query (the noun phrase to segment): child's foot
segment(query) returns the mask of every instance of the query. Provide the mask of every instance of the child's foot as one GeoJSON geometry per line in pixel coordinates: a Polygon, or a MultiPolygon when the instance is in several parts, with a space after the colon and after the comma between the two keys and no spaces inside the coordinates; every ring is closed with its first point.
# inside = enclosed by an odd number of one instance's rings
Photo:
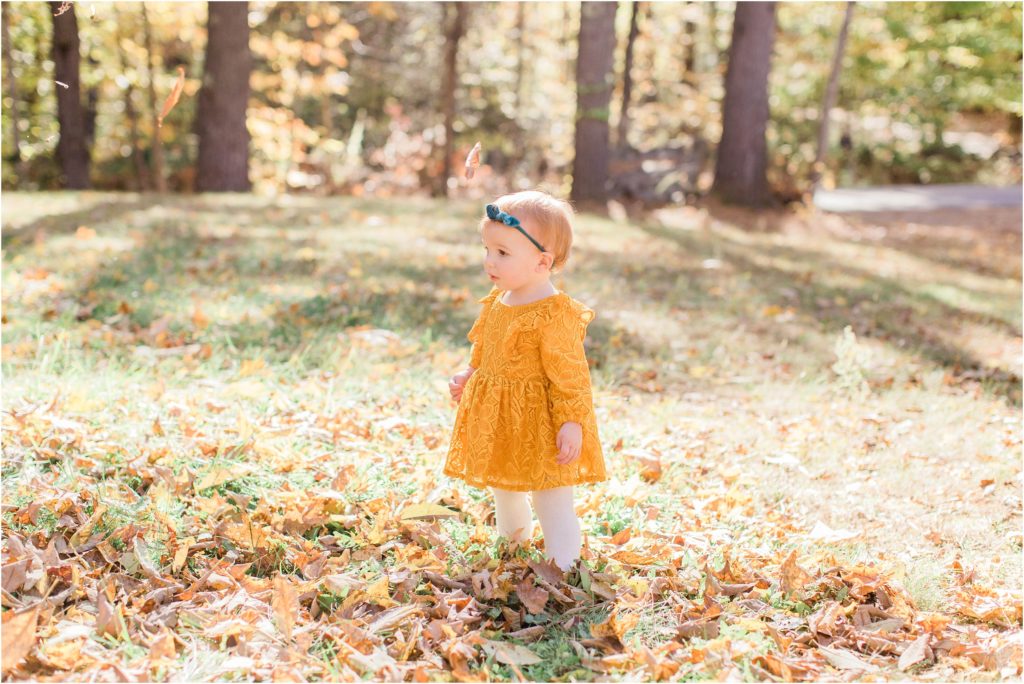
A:
{"type": "Polygon", "coordinates": [[[570,586],[582,588],[582,560],[576,558],[565,573],[564,582],[570,586]]]}
{"type": "Polygon", "coordinates": [[[516,558],[518,554],[530,541],[511,540],[503,537],[499,537],[496,547],[496,552],[495,557],[500,560],[504,561],[508,561],[516,558]]]}

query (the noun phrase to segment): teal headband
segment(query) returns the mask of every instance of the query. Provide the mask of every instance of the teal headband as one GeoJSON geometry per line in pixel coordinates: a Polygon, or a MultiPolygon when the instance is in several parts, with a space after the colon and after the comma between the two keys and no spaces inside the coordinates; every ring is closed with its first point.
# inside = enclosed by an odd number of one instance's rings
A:
{"type": "Polygon", "coordinates": [[[542,252],[546,251],[544,247],[532,237],[523,229],[519,220],[515,217],[501,210],[495,204],[487,204],[486,209],[487,217],[491,220],[500,222],[507,226],[512,227],[518,230],[524,235],[542,252]]]}

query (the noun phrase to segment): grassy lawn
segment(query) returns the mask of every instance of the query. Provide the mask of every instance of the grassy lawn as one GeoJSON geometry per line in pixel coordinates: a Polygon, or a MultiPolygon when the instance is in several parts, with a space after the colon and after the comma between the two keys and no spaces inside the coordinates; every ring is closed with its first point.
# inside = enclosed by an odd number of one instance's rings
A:
{"type": "Polygon", "coordinates": [[[546,575],[539,525],[532,543],[510,549],[495,537],[489,497],[441,473],[455,411],[446,380],[469,361],[466,335],[490,286],[482,272],[476,204],[419,199],[167,197],[91,193],[3,194],[3,427],[4,637],[26,652],[8,679],[83,679],[106,669],[154,680],[347,679],[479,680],[924,679],[983,681],[1018,678],[1021,664],[1021,210],[845,216],[735,210],[711,205],[664,210],[640,219],[580,216],[573,259],[555,284],[597,311],[586,342],[610,482],[576,489],[588,572],[570,585],[546,575]],[[444,505],[451,513],[410,511],[412,504],[444,505]],[[33,610],[35,628],[8,626],[33,610]],[[548,592],[542,607],[531,611],[534,590],[548,592]],[[916,642],[924,656],[897,661],[916,642]]]}

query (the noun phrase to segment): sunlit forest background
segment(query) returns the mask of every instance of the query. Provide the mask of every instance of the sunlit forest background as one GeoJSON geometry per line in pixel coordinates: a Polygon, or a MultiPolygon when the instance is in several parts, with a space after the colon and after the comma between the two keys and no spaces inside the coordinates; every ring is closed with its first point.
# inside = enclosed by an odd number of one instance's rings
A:
{"type": "MultiPolygon", "coordinates": [[[[254,2],[249,5],[247,29],[252,56],[246,122],[251,137],[249,175],[254,191],[387,196],[398,192],[444,193],[459,159],[477,139],[483,143],[486,176],[472,188],[487,195],[498,177],[500,189],[544,185],[568,195],[574,150],[576,32],[581,18],[578,3],[346,3],[254,2]],[[444,101],[451,95],[453,146],[446,148],[444,101]],[[455,80],[446,80],[446,54],[455,48],[455,80]]],[[[826,187],[910,183],[974,182],[1003,185],[1020,182],[1021,4],[951,2],[947,3],[857,3],[851,22],[830,126],[823,182],[826,187]]],[[[84,145],[89,157],[88,184],[92,188],[195,190],[198,158],[197,105],[207,43],[205,3],[106,3],[76,3],[84,145]],[[155,118],[176,82],[179,66],[185,71],[181,98],[157,132],[155,118]]],[[[610,129],[610,196],[638,197],[647,203],[681,202],[710,188],[717,142],[722,134],[721,112],[734,2],[637,3],[622,6],[615,16],[610,102],[604,115],[610,129]]],[[[832,58],[845,15],[846,3],[779,3],[769,90],[767,178],[776,197],[792,200],[807,190],[832,58]]],[[[52,48],[54,19],[49,3],[4,3],[3,188],[50,189],[61,187],[61,168],[55,152],[59,133],[52,48]]]]}

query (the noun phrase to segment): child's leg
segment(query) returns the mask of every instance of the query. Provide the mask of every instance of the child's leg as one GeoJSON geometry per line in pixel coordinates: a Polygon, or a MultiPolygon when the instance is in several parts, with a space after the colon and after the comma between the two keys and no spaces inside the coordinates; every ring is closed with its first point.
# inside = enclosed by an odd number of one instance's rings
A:
{"type": "Polygon", "coordinates": [[[580,524],[575,512],[573,501],[573,485],[532,492],[533,504],[542,528],[545,542],[545,551],[548,558],[553,558],[558,566],[564,571],[568,570],[574,561],[579,558],[582,545],[580,524]]]}
{"type": "Polygon", "coordinates": [[[533,526],[533,518],[526,492],[510,491],[491,487],[495,502],[496,526],[498,534],[512,540],[522,542],[532,538],[533,526]]]}

